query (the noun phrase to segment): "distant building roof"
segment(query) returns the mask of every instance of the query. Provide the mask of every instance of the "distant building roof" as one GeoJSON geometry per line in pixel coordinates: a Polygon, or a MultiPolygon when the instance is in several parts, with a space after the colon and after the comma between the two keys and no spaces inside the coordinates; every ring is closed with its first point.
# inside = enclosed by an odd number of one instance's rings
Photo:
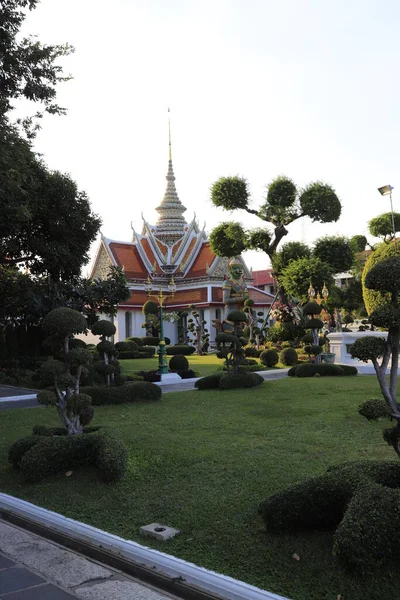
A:
{"type": "Polygon", "coordinates": [[[263,270],[255,271],[252,272],[253,280],[253,284],[256,288],[257,287],[261,285],[273,285],[276,283],[274,278],[272,274],[273,270],[272,268],[271,268],[263,270]]]}

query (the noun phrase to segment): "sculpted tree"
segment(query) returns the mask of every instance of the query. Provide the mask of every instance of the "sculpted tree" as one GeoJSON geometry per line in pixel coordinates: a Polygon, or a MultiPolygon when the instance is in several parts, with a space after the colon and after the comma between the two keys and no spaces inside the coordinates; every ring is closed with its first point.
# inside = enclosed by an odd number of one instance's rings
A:
{"type": "Polygon", "coordinates": [[[90,396],[80,393],[80,379],[91,359],[90,354],[81,340],[72,340],[73,336],[86,331],[87,324],[83,315],[69,308],[59,308],[50,312],[46,317],[43,323],[43,329],[49,336],[46,344],[50,357],[42,366],[42,372],[45,377],[52,379],[55,391],[45,390],[38,393],[38,401],[45,405],[54,405],[57,409],[61,421],[69,435],[82,434],[84,426],[90,422],[93,416],[93,410],[90,396]]]}
{"type": "MultiPolygon", "coordinates": [[[[384,213],[374,218],[369,221],[369,230],[371,234],[375,237],[379,237],[385,242],[389,242],[394,239],[393,224],[392,217],[392,213],[391,212],[387,213],[384,213]]],[[[398,232],[400,231],[400,213],[394,213],[394,223],[395,231],[398,232]]]]}
{"type": "Polygon", "coordinates": [[[195,305],[193,304],[188,306],[189,314],[187,330],[193,337],[193,342],[195,346],[198,355],[202,355],[207,352],[209,345],[209,339],[210,335],[206,326],[207,322],[201,316],[199,309],[197,309],[195,305]]]}
{"type": "Polygon", "coordinates": [[[326,184],[319,182],[311,183],[302,190],[298,189],[292,180],[286,177],[278,177],[269,185],[267,195],[260,207],[256,210],[250,207],[250,195],[247,182],[244,178],[236,177],[222,177],[213,184],[211,191],[211,198],[214,205],[229,211],[241,209],[256,216],[270,226],[251,230],[246,232],[240,223],[224,222],[214,229],[210,237],[210,241],[213,251],[220,256],[235,256],[247,249],[262,250],[268,255],[272,262],[279,244],[283,237],[288,234],[287,226],[294,221],[307,215],[314,222],[320,222],[324,223],[337,221],[341,213],[341,204],[333,188],[326,184]]]}
{"type": "Polygon", "coordinates": [[[379,262],[368,271],[364,283],[367,288],[385,294],[386,302],[378,305],[369,316],[370,323],[377,327],[386,328],[388,332],[387,340],[374,336],[367,336],[356,341],[351,347],[351,354],[353,358],[357,358],[365,362],[371,360],[373,364],[383,396],[397,424],[394,428],[385,432],[385,440],[392,445],[396,453],[400,456],[400,407],[397,402],[396,394],[397,374],[399,361],[400,339],[400,308],[399,304],[400,282],[400,256],[395,255],[379,262]],[[389,383],[386,378],[386,372],[390,360],[391,360],[389,383]]]}

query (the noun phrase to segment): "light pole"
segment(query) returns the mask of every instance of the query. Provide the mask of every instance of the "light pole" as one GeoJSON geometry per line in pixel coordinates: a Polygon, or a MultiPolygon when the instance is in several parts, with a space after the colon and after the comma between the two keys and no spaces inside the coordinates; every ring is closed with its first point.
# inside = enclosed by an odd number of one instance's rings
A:
{"type": "Polygon", "coordinates": [[[322,299],[318,290],[317,296],[315,290],[312,285],[311,281],[310,280],[310,285],[308,289],[308,294],[310,301],[315,301],[320,305],[323,301],[325,304],[329,295],[329,292],[324,281],[324,284],[321,291],[322,295],[322,299]]]}
{"type": "Polygon", "coordinates": [[[379,193],[384,196],[389,195],[390,199],[391,212],[392,220],[392,227],[393,231],[394,241],[395,254],[397,254],[396,230],[395,226],[394,211],[393,212],[392,194],[393,186],[389,185],[386,185],[379,188],[378,189],[379,193]]]}
{"type": "Polygon", "coordinates": [[[163,309],[164,303],[167,298],[173,298],[176,291],[176,285],[172,276],[168,286],[169,294],[164,293],[160,287],[158,294],[152,294],[153,284],[149,275],[144,286],[147,293],[148,298],[152,297],[158,300],[159,306],[160,334],[159,349],[158,372],[160,375],[164,375],[168,373],[168,367],[166,357],[166,351],[164,334],[163,323],[163,309]]]}

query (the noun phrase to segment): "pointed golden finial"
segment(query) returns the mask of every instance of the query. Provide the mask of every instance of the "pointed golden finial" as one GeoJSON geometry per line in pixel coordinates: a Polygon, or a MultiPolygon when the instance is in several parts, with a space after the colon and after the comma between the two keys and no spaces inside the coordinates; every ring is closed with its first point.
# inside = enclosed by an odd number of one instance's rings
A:
{"type": "MultiPolygon", "coordinates": [[[[172,161],[172,153],[171,136],[171,129],[170,120],[170,116],[168,116],[168,121],[169,139],[169,160],[172,161]]],[[[170,109],[168,106],[168,115],[170,115],[170,109]]]]}

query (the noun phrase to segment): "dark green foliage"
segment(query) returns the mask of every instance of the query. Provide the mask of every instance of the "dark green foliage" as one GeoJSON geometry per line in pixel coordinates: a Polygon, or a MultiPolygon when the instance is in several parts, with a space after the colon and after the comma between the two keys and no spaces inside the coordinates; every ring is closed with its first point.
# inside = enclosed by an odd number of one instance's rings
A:
{"type": "Polygon", "coordinates": [[[298,361],[298,356],[296,350],[293,348],[286,348],[281,351],[280,356],[280,361],[283,365],[287,366],[291,366],[296,364],[298,361]]]}
{"type": "Polygon", "coordinates": [[[380,418],[390,418],[391,412],[386,402],[382,399],[371,399],[362,403],[358,408],[358,413],[363,416],[368,420],[377,420],[380,418]]]}
{"type": "Polygon", "coordinates": [[[308,329],[322,329],[323,327],[323,323],[321,319],[316,318],[312,318],[308,320],[307,319],[305,326],[308,329]]]}
{"type": "Polygon", "coordinates": [[[367,243],[367,238],[363,235],[356,235],[350,238],[350,245],[354,253],[358,253],[364,251],[366,247],[367,243]]]}
{"type": "Polygon", "coordinates": [[[178,346],[179,345],[175,346],[168,346],[166,347],[166,351],[167,355],[174,355],[178,354],[187,356],[192,354],[195,352],[195,348],[192,346],[188,346],[184,345],[178,346]]]}
{"type": "Polygon", "coordinates": [[[357,367],[349,365],[345,365],[341,364],[343,365],[339,365],[343,372],[343,375],[348,376],[353,376],[358,375],[358,372],[357,367]]]}
{"type": "Polygon", "coordinates": [[[77,338],[74,338],[69,340],[69,346],[70,350],[77,348],[87,348],[87,344],[82,340],[77,338]]]}
{"type": "Polygon", "coordinates": [[[9,449],[8,454],[8,462],[12,464],[14,468],[18,468],[23,457],[41,438],[37,435],[32,435],[18,440],[12,444],[9,449]]]}
{"type": "Polygon", "coordinates": [[[170,359],[169,364],[169,368],[170,370],[175,372],[180,371],[184,371],[189,369],[189,363],[187,359],[184,355],[178,355],[175,355],[170,359]]]}
{"type": "Polygon", "coordinates": [[[332,467],[323,475],[302,482],[272,496],[260,505],[260,511],[268,529],[272,531],[294,531],[306,529],[322,529],[338,527],[334,536],[334,554],[347,565],[355,567],[362,571],[377,566],[387,559],[399,559],[400,549],[397,541],[400,531],[400,466],[399,462],[360,461],[332,467]]]}
{"type": "Polygon", "coordinates": [[[365,286],[369,289],[381,292],[389,292],[394,293],[398,291],[400,278],[400,256],[397,255],[389,257],[373,266],[366,274],[364,281],[365,286]]]}
{"type": "Polygon", "coordinates": [[[224,374],[221,378],[219,384],[220,389],[225,390],[229,390],[243,388],[250,388],[255,387],[263,383],[264,381],[263,377],[257,373],[245,372],[244,373],[230,374],[224,374]]]}
{"type": "Polygon", "coordinates": [[[100,353],[110,353],[112,354],[114,352],[115,348],[114,344],[110,341],[106,340],[99,342],[96,347],[100,353]]]}
{"type": "Polygon", "coordinates": [[[136,337],[133,336],[133,337],[126,338],[125,343],[126,341],[130,342],[134,342],[138,346],[142,346],[143,344],[142,338],[136,337]]]}
{"type": "Polygon", "coordinates": [[[294,377],[296,374],[296,372],[298,365],[293,365],[288,371],[287,375],[290,377],[294,377]]]}
{"type": "Polygon", "coordinates": [[[377,327],[387,328],[400,328],[400,308],[392,304],[387,304],[382,306],[378,306],[369,316],[369,322],[373,325],[377,327]]]}
{"type": "Polygon", "coordinates": [[[150,357],[153,356],[156,352],[156,348],[153,346],[144,346],[144,345],[139,348],[139,350],[140,354],[144,354],[150,357]]]}
{"type": "Polygon", "coordinates": [[[268,367],[272,367],[276,365],[279,361],[279,357],[277,351],[273,349],[263,351],[260,355],[260,360],[262,364],[268,367]]]}
{"type": "Polygon", "coordinates": [[[367,336],[357,340],[351,345],[350,352],[352,358],[357,358],[364,362],[382,357],[384,353],[386,348],[386,341],[380,337],[374,336],[367,336]]]}
{"type": "Polygon", "coordinates": [[[270,245],[272,238],[271,234],[268,230],[260,228],[250,230],[247,234],[247,249],[252,249],[268,253],[270,245]]]}
{"type": "MultiPolygon", "coordinates": [[[[158,336],[146,336],[141,338],[140,338],[142,342],[142,345],[147,346],[158,346],[160,342],[160,337],[158,336]]],[[[170,344],[170,340],[168,337],[164,337],[164,340],[167,346],[170,344]]]]}
{"type": "Polygon", "coordinates": [[[330,265],[335,273],[345,272],[351,269],[354,262],[354,254],[349,239],[343,236],[325,236],[319,239],[314,243],[313,255],[320,259],[321,261],[330,265]]]}
{"type": "Polygon", "coordinates": [[[208,376],[202,378],[195,382],[195,386],[198,390],[202,390],[219,389],[220,385],[220,379],[226,374],[221,371],[208,376]]]}
{"type": "Polygon", "coordinates": [[[53,406],[56,404],[57,398],[56,394],[53,391],[44,389],[46,390],[41,390],[37,395],[37,401],[41,404],[45,406],[53,406]]]}
{"type": "Polygon", "coordinates": [[[330,186],[321,182],[316,182],[308,185],[302,192],[299,199],[300,204],[303,214],[309,216],[313,222],[318,221],[324,223],[337,221],[339,219],[341,212],[341,204],[333,188],[330,186]]]}
{"type": "Polygon", "coordinates": [[[315,375],[324,376],[342,376],[344,372],[341,366],[328,363],[324,364],[304,363],[297,366],[295,376],[298,377],[314,377],[315,375]]]}
{"type": "Polygon", "coordinates": [[[138,359],[149,358],[153,356],[155,352],[144,351],[146,352],[136,351],[124,351],[119,353],[118,358],[119,360],[132,359],[138,359]]]}
{"type": "Polygon", "coordinates": [[[246,209],[248,204],[249,198],[248,184],[247,184],[246,180],[237,176],[231,177],[222,177],[214,183],[211,189],[211,200],[215,206],[223,208],[226,210],[246,209]]]}
{"type": "Polygon", "coordinates": [[[48,313],[45,318],[42,326],[44,331],[50,335],[56,335],[62,338],[85,332],[87,328],[86,318],[80,313],[70,308],[65,307],[61,307],[53,310],[48,313]]]}
{"type": "Polygon", "coordinates": [[[239,310],[232,310],[227,316],[227,320],[235,323],[242,322],[246,322],[247,320],[247,315],[243,312],[239,310]]]}
{"type": "Polygon", "coordinates": [[[261,352],[261,351],[253,347],[246,347],[245,349],[244,347],[245,356],[248,357],[258,358],[260,356],[261,352]]]}
{"type": "Polygon", "coordinates": [[[159,311],[159,306],[156,302],[149,300],[143,305],[142,311],[144,315],[157,315],[159,311]]]}
{"type": "Polygon", "coordinates": [[[268,192],[267,199],[270,207],[283,208],[291,208],[295,201],[297,194],[297,188],[293,181],[289,178],[281,175],[268,185],[268,192]]]}
{"type": "MultiPolygon", "coordinates": [[[[393,229],[392,216],[391,212],[387,212],[389,213],[384,213],[374,218],[369,221],[369,231],[373,237],[380,237],[387,241],[393,239],[393,229]]],[[[396,232],[400,231],[400,213],[394,213],[394,217],[395,229],[396,232]]]]}
{"type": "Polygon", "coordinates": [[[20,468],[26,482],[36,483],[51,475],[86,465],[93,465],[97,467],[100,477],[106,482],[116,481],[122,478],[127,468],[127,453],[123,442],[108,432],[102,430],[94,433],[87,433],[77,436],[60,435],[54,436],[32,436],[33,443],[29,446],[28,437],[17,442],[9,450],[9,460],[15,466],[20,468]],[[26,452],[21,452],[24,446],[26,452]]]}
{"type": "Polygon", "coordinates": [[[247,239],[246,234],[241,224],[233,222],[224,222],[213,229],[209,238],[211,249],[217,256],[230,257],[239,255],[246,249],[247,243],[247,239]]]}
{"type": "Polygon", "coordinates": [[[308,354],[311,354],[315,356],[321,354],[323,349],[319,346],[321,345],[315,345],[311,344],[313,345],[308,345],[304,347],[304,351],[308,354]]]}
{"type": "Polygon", "coordinates": [[[122,386],[106,388],[107,387],[84,387],[80,390],[91,397],[93,406],[128,403],[161,399],[162,393],[161,388],[153,383],[142,381],[135,381],[133,382],[128,382],[122,386]]]}
{"type": "Polygon", "coordinates": [[[117,342],[115,345],[115,349],[119,352],[126,352],[133,351],[131,352],[138,351],[138,346],[135,342],[131,341],[120,341],[122,342],[117,342]]]}
{"type": "Polygon", "coordinates": [[[310,333],[308,333],[302,337],[302,341],[306,344],[312,344],[314,340],[314,336],[310,333]]]}
{"type": "Polygon", "coordinates": [[[114,324],[108,320],[102,319],[93,324],[91,332],[95,335],[101,336],[104,338],[108,338],[113,336],[116,332],[116,328],[114,324]]]}
{"type": "Polygon", "coordinates": [[[292,322],[283,323],[277,322],[271,327],[269,329],[267,333],[267,340],[274,343],[285,341],[293,341],[304,336],[305,332],[303,325],[299,325],[292,321],[292,322]]]}
{"type": "Polygon", "coordinates": [[[314,301],[310,301],[305,304],[302,309],[304,315],[317,315],[321,313],[322,309],[321,305],[314,301]]]}

